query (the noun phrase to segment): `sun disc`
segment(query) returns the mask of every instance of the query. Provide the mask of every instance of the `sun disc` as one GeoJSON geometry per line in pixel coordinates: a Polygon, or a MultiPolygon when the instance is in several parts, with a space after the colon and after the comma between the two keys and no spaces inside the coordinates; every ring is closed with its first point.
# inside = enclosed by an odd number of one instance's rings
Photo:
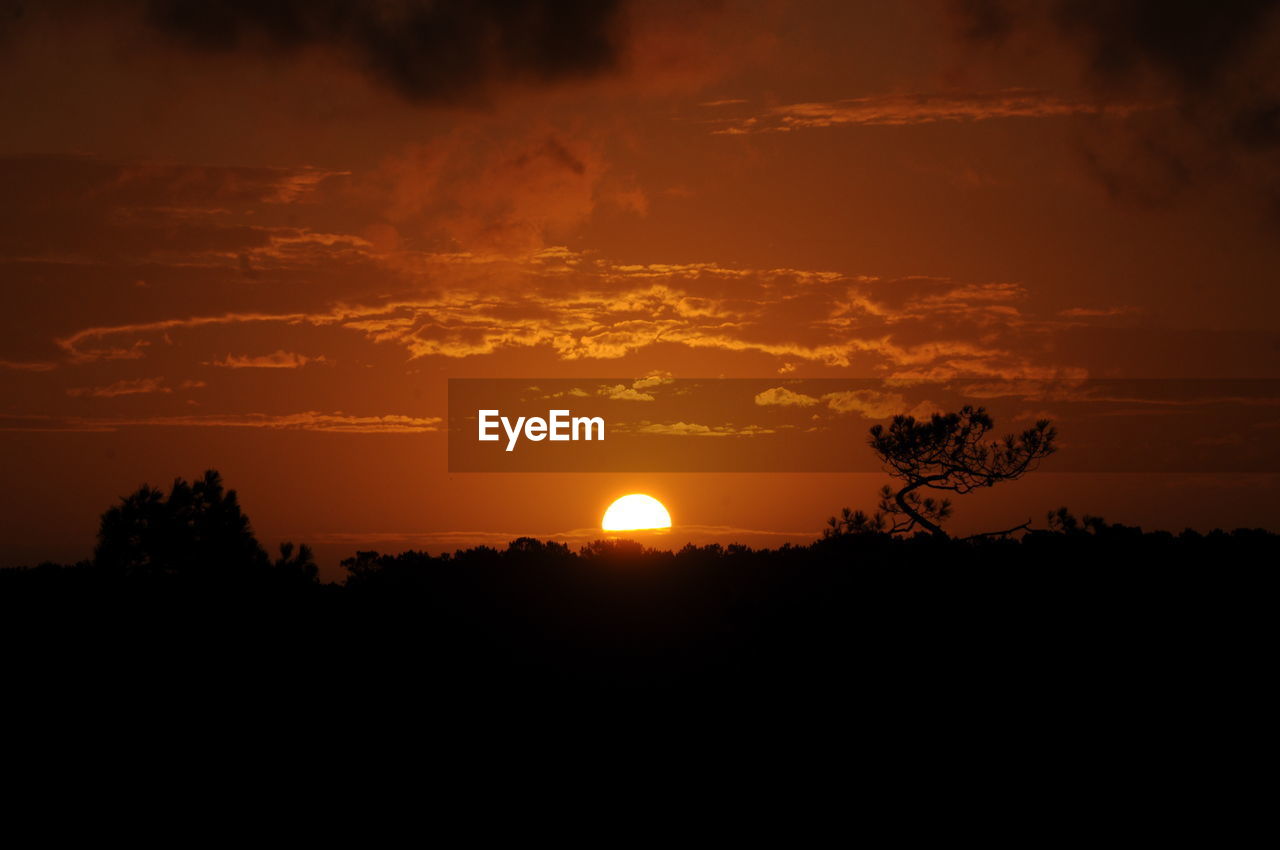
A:
{"type": "Polygon", "coordinates": [[[602,523],[602,529],[608,531],[621,531],[670,528],[672,523],[668,510],[657,500],[650,496],[636,493],[623,496],[612,503],[605,513],[602,523]]]}

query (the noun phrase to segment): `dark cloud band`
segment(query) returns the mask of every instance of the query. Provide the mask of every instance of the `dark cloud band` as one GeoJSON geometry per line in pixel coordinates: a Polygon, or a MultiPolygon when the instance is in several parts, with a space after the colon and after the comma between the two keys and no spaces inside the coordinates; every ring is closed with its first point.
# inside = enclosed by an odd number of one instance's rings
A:
{"type": "Polygon", "coordinates": [[[285,51],[314,46],[329,46],[345,52],[380,80],[411,100],[448,102],[471,99],[497,84],[509,82],[545,83],[606,73],[617,65],[619,49],[618,3],[611,0],[405,0],[372,3],[315,0],[151,0],[147,10],[147,21],[164,33],[194,47],[220,51],[251,49],[285,51]]]}

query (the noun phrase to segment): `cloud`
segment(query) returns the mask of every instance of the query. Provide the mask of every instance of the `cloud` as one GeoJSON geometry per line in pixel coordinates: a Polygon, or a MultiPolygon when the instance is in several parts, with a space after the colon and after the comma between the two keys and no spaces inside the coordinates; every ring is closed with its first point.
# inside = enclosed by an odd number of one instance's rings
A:
{"type": "Polygon", "coordinates": [[[1242,54],[1275,24],[1274,13],[1280,6],[1275,0],[1239,0],[1228,2],[1170,4],[1148,0],[1058,0],[1050,19],[1063,33],[1080,41],[1088,56],[1092,70],[1104,78],[1126,77],[1140,73],[1144,68],[1167,75],[1186,90],[1202,90],[1222,84],[1222,76],[1241,59],[1242,54]]]}
{"type": "Polygon", "coordinates": [[[411,102],[456,103],[487,99],[501,84],[543,85],[606,74],[618,66],[625,33],[619,22],[620,3],[610,0],[411,0],[386,3],[354,3],[337,0],[278,0],[268,3],[248,3],[231,0],[153,0],[148,6],[148,23],[181,45],[212,52],[252,51],[291,55],[305,49],[327,49],[364,69],[372,77],[411,102]]]}
{"type": "Polygon", "coordinates": [[[227,266],[240,254],[262,251],[264,260],[273,253],[296,256],[302,251],[291,243],[308,242],[308,255],[333,254],[357,245],[361,240],[353,235],[317,233],[287,223],[295,207],[309,205],[331,185],[348,179],[348,173],[302,166],[294,168],[230,166],[119,160],[90,156],[26,154],[0,156],[0,181],[5,187],[3,208],[12,212],[0,232],[0,257],[27,260],[39,259],[71,263],[116,262],[227,266]]]}
{"type": "Polygon", "coordinates": [[[614,400],[621,400],[651,402],[655,400],[655,396],[645,391],[673,383],[674,380],[668,372],[654,372],[643,378],[635,380],[628,386],[624,384],[598,387],[597,395],[614,400]]]}
{"type": "Polygon", "coordinates": [[[57,368],[57,364],[49,361],[22,361],[0,360],[0,369],[4,369],[13,371],[44,372],[51,371],[57,368]]]}
{"type": "Polygon", "coordinates": [[[1044,4],[1011,3],[1004,0],[963,0],[955,3],[965,43],[996,48],[996,54],[1011,63],[1026,63],[1027,57],[1060,55],[1063,48],[1080,59],[1082,81],[1111,100],[1130,97],[1168,102],[1173,108],[1160,111],[1131,126],[1104,128],[1079,143],[1089,172],[1114,196],[1147,204],[1168,204],[1189,187],[1200,183],[1236,180],[1256,191],[1259,187],[1271,206],[1280,202],[1280,181],[1276,169],[1280,148],[1280,78],[1274,71],[1275,44],[1280,35],[1280,0],[1168,3],[1157,0],[1058,0],[1044,4]]]}
{"type": "Polygon", "coordinates": [[[1060,420],[1060,416],[1056,413],[1046,410],[1041,409],[1037,410],[1027,410],[1021,411],[1013,416],[1013,421],[1018,422],[1036,422],[1042,420],[1046,420],[1056,421],[1060,420]]]}
{"type": "MultiPolygon", "coordinates": [[[[955,374],[1016,373],[1037,350],[1027,338],[1053,329],[1023,313],[1028,294],[1018,282],[970,282],[911,277],[886,280],[819,269],[729,267],[715,262],[624,264],[545,241],[557,232],[571,230],[594,209],[605,170],[598,143],[559,134],[479,139],[459,132],[422,149],[370,180],[354,181],[338,172],[218,169],[70,160],[70,171],[81,174],[46,199],[33,192],[27,200],[65,218],[87,194],[101,219],[143,228],[122,241],[152,246],[126,262],[146,262],[146,269],[120,269],[120,278],[131,287],[127,302],[84,305],[79,315],[146,316],[147,320],[94,323],[56,338],[67,362],[80,363],[170,355],[169,335],[196,331],[215,347],[194,362],[249,367],[248,355],[227,354],[232,329],[252,324],[344,329],[377,345],[397,345],[412,359],[481,357],[515,349],[542,348],[564,361],[620,359],[655,347],[679,347],[778,358],[773,370],[808,363],[831,367],[955,374]],[[219,314],[164,312],[178,280],[198,282],[240,308],[219,314]],[[262,222],[227,235],[220,229],[175,243],[155,237],[174,223],[220,221],[219,212],[262,222]],[[394,237],[368,229],[349,234],[321,211],[337,198],[353,218],[348,227],[385,213],[394,237]],[[326,203],[296,200],[267,218],[268,198],[296,197],[298,192],[318,193],[326,203]],[[426,251],[405,247],[422,238],[439,245],[442,233],[460,250],[426,251]],[[226,273],[247,268],[255,275],[251,290],[226,273]],[[530,188],[512,196],[511,183],[530,188]],[[132,284],[145,275],[145,293],[132,284]]],[[[114,248],[73,243],[47,244],[48,252],[111,259],[114,248]]],[[[38,267],[19,260],[14,269],[34,283],[42,277],[38,267]]],[[[89,260],[76,260],[59,273],[70,280],[89,260]]],[[[94,238],[112,246],[126,227],[94,238]]],[[[36,163],[54,183],[61,170],[36,163]]],[[[16,180],[26,179],[16,161],[11,170],[16,180]]],[[[651,386],[632,386],[638,394],[652,395],[651,386]]]]}
{"type": "Polygon", "coordinates": [[[1138,312],[1137,308],[1120,306],[1113,307],[1091,308],[1080,307],[1070,308],[1059,311],[1057,315],[1067,318],[1097,318],[1118,316],[1132,314],[1138,312]]]}
{"type": "Polygon", "coordinates": [[[232,325],[249,323],[323,321],[325,317],[304,313],[227,313],[220,315],[169,319],[110,326],[96,326],[82,329],[66,337],[56,338],[55,342],[73,362],[88,362],[113,359],[137,359],[145,356],[141,349],[150,343],[137,339],[129,349],[123,349],[117,346],[97,347],[106,339],[123,335],[133,336],[215,325],[232,325]]]}
{"type": "Polygon", "coordinates": [[[293,369],[300,368],[310,363],[323,363],[328,362],[323,355],[312,357],[282,350],[278,350],[271,354],[254,356],[248,355],[236,355],[228,354],[222,359],[209,362],[207,365],[234,369],[253,368],[293,369]]]}
{"type": "Polygon", "coordinates": [[[602,386],[597,389],[597,395],[613,400],[622,400],[650,402],[656,400],[653,395],[641,392],[632,387],[621,384],[610,386],[602,386]]]}
{"type": "Polygon", "coordinates": [[[834,412],[841,413],[855,412],[869,419],[886,419],[898,414],[907,413],[918,416],[924,411],[932,412],[936,407],[927,401],[911,407],[905,397],[897,393],[889,393],[876,390],[853,390],[827,393],[817,397],[797,392],[785,387],[774,387],[758,393],[754,398],[755,405],[764,406],[812,407],[822,404],[834,412]]]}
{"type": "Polygon", "coordinates": [[[0,431],[111,431],[132,427],[258,428],[271,430],[304,431],[356,434],[400,434],[436,432],[441,430],[442,417],[415,417],[395,414],[383,415],[356,415],[306,411],[292,414],[270,414],[258,413],[156,416],[144,417],[62,417],[39,415],[0,415],[0,431]]]}
{"type": "Polygon", "coordinates": [[[822,398],[830,409],[839,413],[848,413],[855,412],[867,419],[888,419],[901,414],[911,415],[920,418],[925,417],[938,410],[937,406],[925,400],[912,406],[902,394],[881,392],[874,390],[852,390],[824,394],[822,398]]]}
{"type": "MultiPolygon", "coordinates": [[[[1027,340],[1065,328],[1061,320],[1035,320],[1022,313],[1023,287],[1010,283],[968,283],[932,278],[880,279],[807,270],[723,268],[714,264],[626,266],[560,249],[522,258],[481,255],[418,255],[412,260],[415,276],[439,282],[439,287],[407,297],[332,303],[308,312],[244,312],[89,327],[55,340],[72,362],[144,356],[150,345],[180,331],[257,324],[346,329],[374,343],[401,346],[410,359],[481,357],[512,349],[544,348],[564,361],[616,359],[660,345],[771,356],[793,365],[800,360],[834,367],[861,365],[886,377],[1017,376],[1055,376],[1055,369],[1028,361],[1036,350],[1027,340]]],[[[650,396],[665,376],[649,375],[617,391],[628,397],[650,396]]]]}
{"type": "MultiPolygon", "coordinates": [[[[67,388],[66,395],[75,398],[113,398],[132,395],[171,394],[175,388],[167,385],[161,377],[151,378],[123,379],[105,386],[67,388]]],[[[185,379],[177,384],[176,389],[181,390],[204,388],[206,384],[203,380],[185,379]]]]}
{"type": "Polygon", "coordinates": [[[717,437],[766,435],[776,433],[775,429],[756,425],[736,426],[729,424],[713,426],[679,421],[672,423],[661,423],[643,422],[629,428],[624,426],[621,430],[630,430],[638,434],[672,436],[717,437]]]}
{"type": "Polygon", "coordinates": [[[1212,3],[1168,3],[1157,0],[1061,0],[1039,5],[1018,4],[1000,0],[963,0],[954,4],[961,22],[964,37],[977,41],[1002,43],[1032,30],[1047,31],[1072,42],[1084,55],[1090,71],[1100,79],[1114,81],[1130,79],[1148,72],[1159,74],[1186,91],[1206,91],[1229,82],[1223,79],[1276,24],[1275,14],[1280,5],[1276,0],[1240,0],[1212,3]]]}
{"type": "MultiPolygon", "coordinates": [[[[546,394],[542,398],[549,399],[568,397],[581,398],[590,397],[590,393],[580,388],[575,387],[568,390],[546,394]]],[[[531,388],[533,391],[535,388],[531,388]]]]}
{"type": "Polygon", "coordinates": [[[106,386],[70,388],[65,391],[68,396],[75,397],[112,398],[129,395],[160,393],[171,393],[172,389],[165,386],[161,378],[142,378],[138,379],[123,379],[106,386]]]}
{"type": "Polygon", "coordinates": [[[774,107],[758,115],[744,118],[724,119],[724,125],[712,132],[718,134],[735,135],[863,125],[900,126],[947,122],[968,122],[1015,118],[1050,118],[1080,115],[1106,115],[1122,117],[1149,106],[1137,103],[1102,102],[1095,100],[1062,98],[1045,92],[1022,89],[1008,89],[994,92],[889,94],[827,102],[798,103],[774,107]]]}
{"type": "Polygon", "coordinates": [[[761,406],[777,405],[782,406],[799,406],[804,407],[818,405],[819,399],[782,387],[773,387],[765,390],[755,395],[754,404],[761,406]]]}
{"type": "Polygon", "coordinates": [[[669,372],[654,372],[632,383],[632,388],[636,390],[643,390],[657,387],[673,383],[674,379],[669,372]]]}
{"type": "Polygon", "coordinates": [[[505,133],[461,128],[431,141],[410,147],[385,161],[367,189],[390,200],[381,214],[400,231],[447,239],[460,251],[526,256],[548,248],[550,243],[581,225],[602,202],[642,214],[647,202],[631,182],[609,171],[600,142],[549,127],[523,128],[505,133]]]}

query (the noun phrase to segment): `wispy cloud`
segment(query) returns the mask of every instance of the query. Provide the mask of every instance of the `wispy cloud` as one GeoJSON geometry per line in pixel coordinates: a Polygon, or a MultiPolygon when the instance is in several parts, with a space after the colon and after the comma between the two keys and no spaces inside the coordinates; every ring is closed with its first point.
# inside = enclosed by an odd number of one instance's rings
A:
{"type": "MultiPolygon", "coordinates": [[[[344,328],[378,344],[397,344],[413,359],[432,357],[471,358],[511,349],[546,347],[564,361],[617,359],[659,345],[770,355],[792,365],[801,361],[836,367],[861,365],[935,379],[957,374],[1017,376],[1027,368],[1025,335],[1050,330],[1050,324],[1024,316],[1025,289],[1017,283],[968,283],[936,278],[881,279],[813,270],[728,268],[712,264],[620,266],[564,250],[522,261],[432,254],[420,271],[454,283],[421,296],[361,303],[336,303],[312,311],[229,313],[90,327],[56,340],[71,362],[145,357],[150,345],[180,331],[250,324],[344,328]],[[521,286],[493,286],[493,279],[519,279],[521,286]]],[[[282,350],[264,360],[241,355],[220,355],[213,362],[226,367],[287,367],[298,362],[282,350]]],[[[634,401],[660,384],[632,384],[634,401]]]]}
{"type": "MultiPolygon", "coordinates": [[[[567,390],[546,394],[542,398],[549,399],[568,397],[581,398],[590,397],[590,393],[580,388],[573,387],[567,390]]],[[[531,388],[531,390],[536,391],[536,388],[531,388]]]]}
{"type": "Polygon", "coordinates": [[[442,417],[417,417],[393,414],[379,415],[358,415],[306,411],[301,413],[281,414],[254,413],[131,417],[65,417],[41,415],[0,415],[0,431],[111,431],[133,427],[256,428],[274,430],[291,430],[357,434],[403,434],[441,431],[442,417]]]}
{"type": "Polygon", "coordinates": [[[773,387],[754,395],[754,403],[759,406],[800,407],[811,407],[822,405],[837,413],[857,413],[868,419],[887,419],[900,414],[907,414],[917,416],[927,415],[935,410],[935,406],[926,401],[913,405],[900,393],[866,389],[831,392],[818,396],[813,396],[784,387],[773,387]]]}
{"type": "Polygon", "coordinates": [[[613,400],[653,402],[656,396],[647,391],[672,383],[673,379],[669,373],[661,372],[655,372],[643,378],[635,380],[629,385],[623,384],[600,386],[597,390],[597,395],[613,400]]]}
{"type": "Polygon", "coordinates": [[[773,107],[759,114],[743,118],[723,119],[723,125],[712,132],[719,134],[736,135],[862,125],[900,126],[944,122],[968,122],[1015,118],[1049,118],[1079,115],[1105,115],[1123,117],[1142,109],[1150,109],[1150,105],[1067,98],[1040,91],[1021,89],[1008,89],[991,92],[949,93],[896,93],[826,102],[806,102],[773,107]]]}
{"type": "Polygon", "coordinates": [[[171,388],[164,385],[163,379],[156,378],[122,379],[106,386],[70,388],[66,390],[66,395],[74,397],[113,398],[121,396],[172,392],[171,388]]]}
{"type": "Polygon", "coordinates": [[[57,364],[50,361],[22,361],[0,360],[0,369],[15,371],[38,372],[46,372],[51,371],[57,368],[57,364]]]}
{"type": "Polygon", "coordinates": [[[292,313],[276,314],[243,312],[218,315],[168,319],[139,323],[88,327],[68,336],[55,339],[55,343],[65,351],[71,362],[90,362],[107,359],[137,359],[145,356],[142,350],[148,343],[137,338],[129,348],[122,348],[118,345],[104,344],[104,340],[126,336],[138,337],[150,334],[162,334],[166,331],[216,325],[228,325],[263,322],[281,322],[296,323],[320,318],[307,313],[292,313]]]}
{"type": "Polygon", "coordinates": [[[312,357],[282,350],[278,350],[274,353],[263,355],[236,355],[228,354],[224,357],[207,363],[212,366],[235,369],[253,368],[258,369],[293,369],[300,368],[310,363],[324,363],[328,362],[323,355],[312,357]]]}
{"type": "Polygon", "coordinates": [[[607,399],[632,401],[651,402],[656,399],[653,395],[636,390],[623,384],[598,387],[597,394],[607,399]]]}
{"type": "Polygon", "coordinates": [[[639,379],[632,383],[632,388],[638,390],[644,390],[658,387],[673,383],[674,380],[670,373],[664,372],[653,372],[643,378],[639,379]]]}
{"type": "Polygon", "coordinates": [[[1058,315],[1065,318],[1095,318],[1112,317],[1124,315],[1129,315],[1139,312],[1136,308],[1123,306],[1093,308],[1079,307],[1070,308],[1059,311],[1058,315]]]}
{"type": "Polygon", "coordinates": [[[777,433],[775,429],[763,426],[751,425],[739,426],[731,424],[709,425],[681,421],[666,423],[657,423],[645,421],[632,425],[617,422],[615,429],[645,435],[711,437],[751,436],[777,433]]]}
{"type": "Polygon", "coordinates": [[[938,407],[927,401],[912,405],[902,394],[881,392],[873,390],[852,390],[825,394],[823,398],[829,408],[839,413],[857,413],[867,419],[888,419],[894,416],[904,414],[921,418],[937,411],[938,407]]]}

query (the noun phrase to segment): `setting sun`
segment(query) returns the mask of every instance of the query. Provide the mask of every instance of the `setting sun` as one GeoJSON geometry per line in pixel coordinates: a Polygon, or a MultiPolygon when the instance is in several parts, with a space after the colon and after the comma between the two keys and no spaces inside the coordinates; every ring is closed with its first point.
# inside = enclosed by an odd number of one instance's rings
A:
{"type": "Polygon", "coordinates": [[[608,531],[621,531],[670,528],[672,524],[668,511],[656,498],[643,494],[629,494],[618,499],[612,503],[605,513],[602,522],[602,529],[608,531]]]}

